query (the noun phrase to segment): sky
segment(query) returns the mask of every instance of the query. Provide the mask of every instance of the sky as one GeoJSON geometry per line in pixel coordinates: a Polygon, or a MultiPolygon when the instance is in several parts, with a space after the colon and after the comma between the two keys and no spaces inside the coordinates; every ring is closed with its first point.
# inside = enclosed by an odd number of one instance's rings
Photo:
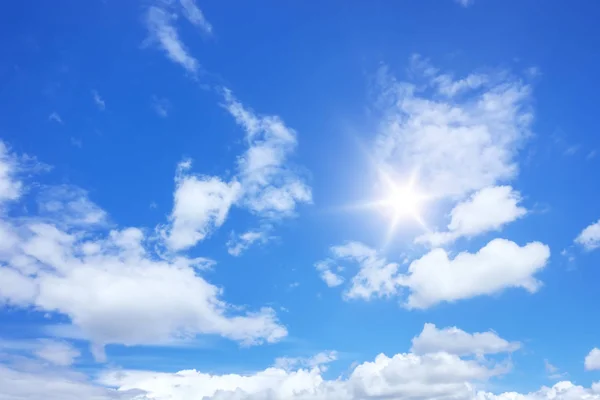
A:
{"type": "Polygon", "coordinates": [[[0,400],[58,399],[131,400],[549,400],[600,399],[600,290],[600,185],[600,124],[597,118],[600,58],[600,3],[581,0],[436,0],[360,1],[100,0],[49,2],[26,0],[3,2],[0,21],[0,301],[0,400]]]}

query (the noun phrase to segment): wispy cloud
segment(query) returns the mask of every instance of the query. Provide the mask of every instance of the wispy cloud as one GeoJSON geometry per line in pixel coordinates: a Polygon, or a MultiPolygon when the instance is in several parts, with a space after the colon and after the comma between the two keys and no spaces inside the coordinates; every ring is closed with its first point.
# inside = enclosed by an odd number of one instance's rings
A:
{"type": "Polygon", "coordinates": [[[203,13],[198,7],[193,0],[179,0],[182,7],[184,16],[194,25],[198,27],[207,34],[212,34],[213,29],[211,24],[208,22],[203,13]]]}
{"type": "Polygon", "coordinates": [[[457,3],[464,7],[468,7],[474,4],[474,0],[455,0],[457,3]]]}
{"type": "Polygon", "coordinates": [[[173,24],[175,16],[164,9],[156,6],[152,6],[148,10],[146,18],[146,22],[150,40],[159,45],[170,59],[174,62],[179,64],[188,72],[192,74],[196,74],[199,68],[199,63],[194,57],[190,55],[187,48],[180,39],[177,30],[173,24]]]}
{"type": "Polygon", "coordinates": [[[63,124],[63,121],[60,115],[56,112],[52,112],[49,116],[48,119],[51,121],[58,122],[56,123],[63,124]]]}
{"type": "Polygon", "coordinates": [[[168,99],[162,98],[158,98],[157,96],[153,96],[152,99],[152,107],[158,116],[164,118],[168,117],[170,108],[171,108],[170,103],[168,99]]]}
{"type": "Polygon", "coordinates": [[[104,101],[96,90],[92,90],[92,96],[95,103],[99,109],[99,110],[104,111],[105,109],[105,101],[104,101]]]}
{"type": "Polygon", "coordinates": [[[268,235],[272,227],[269,225],[257,230],[251,230],[238,235],[232,232],[231,237],[227,244],[228,253],[233,256],[239,256],[255,243],[265,244],[274,237],[268,235]]]}

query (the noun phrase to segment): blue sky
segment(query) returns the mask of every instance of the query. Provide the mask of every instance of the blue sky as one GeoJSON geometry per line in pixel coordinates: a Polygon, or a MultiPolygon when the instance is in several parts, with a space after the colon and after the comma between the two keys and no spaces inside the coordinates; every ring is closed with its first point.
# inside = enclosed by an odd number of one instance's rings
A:
{"type": "Polygon", "coordinates": [[[0,399],[313,399],[474,399],[481,400],[600,399],[600,323],[595,315],[599,299],[600,209],[596,172],[600,162],[600,127],[596,119],[600,5],[583,1],[419,0],[351,2],[150,0],[140,1],[89,0],[59,2],[7,2],[0,14],[0,40],[5,53],[0,62],[0,348],[0,399]]]}

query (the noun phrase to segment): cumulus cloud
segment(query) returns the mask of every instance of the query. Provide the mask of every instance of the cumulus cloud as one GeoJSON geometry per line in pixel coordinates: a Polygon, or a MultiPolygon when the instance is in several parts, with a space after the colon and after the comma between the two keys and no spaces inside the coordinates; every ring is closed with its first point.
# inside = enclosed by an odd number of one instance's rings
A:
{"type": "MultiPolygon", "coordinates": [[[[405,306],[409,308],[428,308],[441,302],[451,302],[483,295],[489,295],[500,292],[508,288],[522,288],[532,293],[537,291],[541,284],[534,276],[546,265],[550,255],[549,247],[536,241],[522,246],[505,239],[494,239],[476,253],[463,252],[458,254],[452,259],[446,251],[440,248],[432,250],[418,259],[411,262],[406,272],[402,272],[398,263],[390,262],[375,250],[361,243],[353,242],[330,248],[334,258],[318,262],[316,266],[324,280],[323,273],[331,270],[332,266],[341,261],[349,261],[359,265],[359,270],[351,280],[351,285],[344,293],[345,299],[370,299],[376,297],[386,297],[397,296],[403,287],[409,289],[405,306]]],[[[342,284],[342,277],[334,283],[342,284]]]]}
{"type": "Polygon", "coordinates": [[[600,370],[600,349],[594,347],[586,357],[585,360],[585,369],[588,370],[600,370]]]}
{"type": "Polygon", "coordinates": [[[243,189],[241,201],[243,205],[256,214],[264,218],[279,218],[293,215],[298,203],[310,203],[312,199],[312,193],[310,188],[304,181],[290,166],[289,158],[297,146],[296,132],[290,128],[277,116],[260,116],[245,107],[235,98],[230,90],[224,89],[225,108],[245,130],[248,149],[238,160],[238,177],[243,189]]]}
{"type": "Polygon", "coordinates": [[[179,163],[175,180],[176,184],[173,209],[169,218],[170,222],[169,226],[162,228],[162,234],[168,246],[175,250],[181,250],[194,246],[197,242],[202,240],[214,230],[222,225],[226,218],[230,208],[237,199],[241,188],[239,183],[234,180],[228,184],[217,177],[198,176],[190,173],[191,161],[187,160],[179,163]]]}
{"type": "Polygon", "coordinates": [[[416,55],[411,63],[416,82],[401,82],[392,77],[384,67],[380,72],[377,80],[379,97],[378,102],[383,112],[379,134],[376,140],[376,158],[382,161],[391,170],[406,171],[419,170],[419,185],[423,191],[437,198],[449,197],[459,199],[470,193],[514,178],[518,171],[516,156],[530,134],[530,127],[533,117],[530,105],[532,92],[528,85],[506,73],[486,74],[473,74],[461,79],[454,79],[452,75],[441,73],[422,58],[416,55]]]}
{"type": "Polygon", "coordinates": [[[322,377],[320,368],[289,370],[277,368],[271,368],[246,376],[233,374],[217,376],[203,373],[193,370],[182,371],[176,374],[166,374],[137,371],[123,371],[102,375],[100,382],[126,390],[139,389],[146,391],[150,397],[158,399],[175,398],[180,399],[195,398],[209,400],[289,399],[322,400],[328,399],[353,400],[390,398],[399,399],[415,399],[448,398],[465,399],[472,398],[474,392],[471,382],[483,381],[507,371],[503,366],[488,367],[471,360],[463,360],[457,356],[445,353],[428,354],[423,356],[407,353],[389,357],[383,354],[378,355],[374,361],[363,363],[355,367],[347,379],[326,380],[322,377]]]}
{"type": "Polygon", "coordinates": [[[170,223],[160,229],[170,249],[178,251],[192,247],[224,223],[230,208],[234,205],[247,209],[261,218],[264,227],[259,230],[251,230],[233,238],[226,244],[231,255],[239,255],[253,244],[267,242],[270,238],[271,223],[294,215],[298,203],[310,203],[312,199],[311,189],[297,173],[290,167],[289,158],[297,146],[296,133],[277,116],[258,116],[235,99],[230,90],[225,89],[224,94],[226,102],[224,106],[244,129],[246,133],[247,150],[238,158],[237,173],[229,182],[215,176],[198,176],[190,173],[191,161],[185,160],[179,164],[176,177],[175,203],[170,218],[170,223]]]}
{"type": "Polygon", "coordinates": [[[518,205],[521,201],[520,193],[509,186],[495,186],[482,189],[475,193],[467,199],[457,204],[450,212],[450,222],[447,227],[447,231],[441,232],[429,232],[414,239],[418,243],[428,243],[432,246],[438,246],[448,244],[460,237],[473,237],[483,233],[500,230],[503,226],[524,216],[528,210],[518,205]]]}
{"type": "Polygon", "coordinates": [[[456,327],[451,327],[442,329],[438,329],[434,324],[426,323],[421,334],[412,339],[412,347],[411,351],[417,354],[444,352],[461,356],[470,355],[475,355],[482,356],[488,354],[492,354],[512,352],[520,348],[519,342],[510,342],[500,337],[494,332],[478,332],[471,334],[464,331],[456,327]]]}
{"type": "Polygon", "coordinates": [[[412,400],[446,399],[461,400],[545,400],[600,399],[600,389],[597,384],[588,389],[565,381],[529,394],[510,392],[495,394],[479,389],[511,370],[508,360],[495,361],[469,357],[473,354],[509,353],[515,347],[499,338],[477,333],[471,334],[454,327],[448,330],[435,330],[441,336],[448,335],[458,339],[459,345],[449,342],[447,352],[436,344],[429,348],[421,347],[422,353],[411,352],[392,355],[379,354],[374,360],[357,363],[347,374],[331,379],[324,377],[325,365],[337,359],[337,352],[323,352],[308,358],[278,358],[273,367],[244,374],[231,373],[213,374],[195,370],[184,370],[174,373],[123,369],[98,371],[95,382],[67,368],[49,368],[33,364],[26,368],[0,365],[0,384],[6,399],[36,398],[63,399],[93,398],[98,400],[115,399],[140,400],[144,399],[167,400],[201,399],[206,400],[367,400],[385,399],[412,400]],[[47,396],[41,396],[47,390],[47,396]]]}
{"type": "MultiPolygon", "coordinates": [[[[192,258],[181,256],[165,257],[155,252],[152,243],[142,229],[134,227],[109,230],[92,222],[98,222],[99,208],[85,198],[79,198],[75,205],[71,205],[72,188],[65,192],[65,186],[50,191],[52,199],[60,198],[59,205],[42,202],[43,215],[24,219],[7,217],[0,220],[0,234],[8,240],[0,242],[0,302],[24,308],[33,307],[39,311],[59,314],[68,317],[71,325],[94,344],[97,354],[102,354],[102,345],[119,342],[126,345],[167,343],[201,334],[215,334],[249,345],[280,340],[288,332],[279,323],[272,308],[243,312],[221,299],[222,289],[207,282],[199,273],[213,262],[204,258],[192,258]]],[[[219,221],[221,208],[212,209],[213,199],[208,196],[199,195],[213,213],[209,217],[219,221]]],[[[197,234],[198,215],[193,212],[188,216],[195,226],[184,225],[184,232],[197,234]]],[[[194,196],[204,188],[200,183],[200,189],[194,186],[190,190],[194,196]]],[[[186,175],[180,179],[191,179],[192,187],[199,182],[186,175]]],[[[74,191],[82,197],[86,192],[74,191]]]]}
{"type": "Polygon", "coordinates": [[[452,260],[444,249],[435,249],[410,264],[407,274],[399,277],[399,284],[408,287],[411,291],[406,304],[407,308],[427,308],[441,302],[450,302],[482,295],[490,295],[511,287],[524,289],[532,293],[537,291],[541,284],[534,275],[546,266],[550,253],[548,246],[538,242],[534,242],[521,246],[511,241],[504,239],[494,239],[476,253],[460,252],[452,260]]]}
{"type": "Polygon", "coordinates": [[[581,245],[584,249],[589,251],[594,250],[600,247],[600,219],[598,221],[588,226],[579,234],[575,240],[575,243],[581,245]]]}

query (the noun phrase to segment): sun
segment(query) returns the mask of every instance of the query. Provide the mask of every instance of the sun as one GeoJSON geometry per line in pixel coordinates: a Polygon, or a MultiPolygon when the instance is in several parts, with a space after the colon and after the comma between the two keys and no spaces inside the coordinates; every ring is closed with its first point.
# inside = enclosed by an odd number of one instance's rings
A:
{"type": "Polygon", "coordinates": [[[399,218],[410,217],[420,219],[420,215],[422,204],[425,199],[413,186],[407,186],[403,187],[391,187],[389,196],[381,202],[383,205],[390,209],[391,213],[399,218]]]}
{"type": "Polygon", "coordinates": [[[398,182],[392,179],[390,175],[381,170],[380,175],[382,179],[384,193],[381,200],[371,203],[383,211],[389,220],[389,224],[386,236],[386,243],[390,241],[396,230],[400,224],[405,224],[411,221],[417,222],[421,228],[427,230],[427,226],[423,220],[421,215],[424,205],[431,197],[418,189],[418,176],[417,171],[413,171],[408,181],[404,182],[398,182]]]}

